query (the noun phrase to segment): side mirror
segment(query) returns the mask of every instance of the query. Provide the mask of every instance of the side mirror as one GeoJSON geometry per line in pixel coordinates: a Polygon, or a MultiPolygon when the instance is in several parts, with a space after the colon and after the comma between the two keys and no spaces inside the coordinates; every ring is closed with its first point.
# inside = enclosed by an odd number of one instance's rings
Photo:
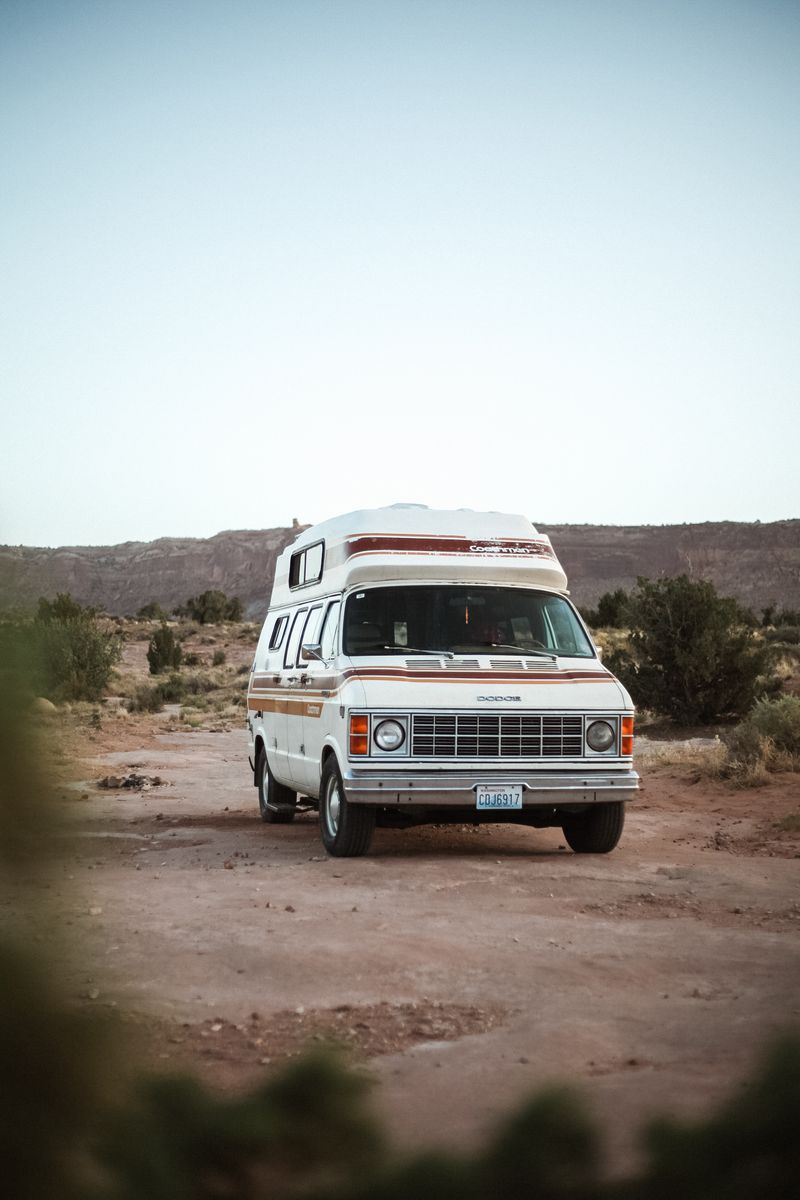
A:
{"type": "Polygon", "coordinates": [[[314,644],[308,643],[302,645],[301,650],[302,657],[307,660],[316,660],[325,663],[326,660],[323,657],[321,651],[321,644],[314,644]]]}

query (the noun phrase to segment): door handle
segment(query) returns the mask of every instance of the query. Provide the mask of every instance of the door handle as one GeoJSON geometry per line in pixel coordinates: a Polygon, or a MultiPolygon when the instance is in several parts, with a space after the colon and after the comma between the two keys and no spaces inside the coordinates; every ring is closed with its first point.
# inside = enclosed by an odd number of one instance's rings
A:
{"type": "Polygon", "coordinates": [[[280,675],[275,673],[272,677],[273,684],[278,684],[280,681],[280,675]]]}
{"type": "Polygon", "coordinates": [[[301,685],[306,685],[309,680],[309,674],[305,673],[301,675],[300,680],[301,685]]]}

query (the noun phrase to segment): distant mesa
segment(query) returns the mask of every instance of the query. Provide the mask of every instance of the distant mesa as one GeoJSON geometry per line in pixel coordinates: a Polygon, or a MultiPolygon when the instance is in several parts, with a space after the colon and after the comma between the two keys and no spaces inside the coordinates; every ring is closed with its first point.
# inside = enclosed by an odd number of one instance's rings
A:
{"type": "MultiPolygon", "coordinates": [[[[130,615],[152,600],[168,610],[206,589],[219,589],[242,600],[247,618],[259,620],[266,612],[276,558],[303,527],[295,517],[290,528],[226,531],[205,539],[169,538],[104,547],[64,547],[53,549],[18,546],[0,547],[0,609],[34,607],[38,598],[68,591],[79,601],[115,615],[130,615]]],[[[571,595],[579,606],[593,606],[604,592],[632,587],[640,574],[652,578],[682,574],[711,580],[721,594],[730,595],[757,611],[770,604],[800,608],[800,520],[759,523],[726,522],[656,526],[550,525],[534,520],[535,527],[550,536],[569,577],[571,595]]]]}

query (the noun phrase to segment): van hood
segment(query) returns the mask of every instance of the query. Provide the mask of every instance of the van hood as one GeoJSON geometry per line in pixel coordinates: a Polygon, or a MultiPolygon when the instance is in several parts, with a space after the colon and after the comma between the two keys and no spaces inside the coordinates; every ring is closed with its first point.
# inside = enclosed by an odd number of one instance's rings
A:
{"type": "Polygon", "coordinates": [[[390,656],[350,659],[345,674],[348,679],[358,679],[364,687],[367,705],[383,707],[434,707],[481,709],[519,709],[591,710],[595,709],[630,710],[632,706],[629,696],[616,679],[598,660],[560,658],[557,663],[537,658],[492,658],[482,655],[450,660],[431,656],[422,658],[390,656]]]}

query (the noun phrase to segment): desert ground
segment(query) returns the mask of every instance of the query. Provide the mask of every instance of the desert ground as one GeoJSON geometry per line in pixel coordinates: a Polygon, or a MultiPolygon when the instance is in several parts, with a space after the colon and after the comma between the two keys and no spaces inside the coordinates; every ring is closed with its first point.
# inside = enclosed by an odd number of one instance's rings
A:
{"type": "MultiPolygon", "coordinates": [[[[399,1147],[470,1144],[527,1094],[549,1082],[567,1083],[583,1094],[608,1134],[612,1168],[624,1170],[635,1162],[637,1132],[648,1117],[667,1111],[688,1116],[704,1111],[741,1085],[771,1034],[800,1025],[800,788],[797,775],[776,775],[767,786],[741,790],[705,774],[706,744],[641,739],[638,764],[644,787],[629,811],[620,846],[607,856],[574,855],[558,831],[499,826],[378,830],[369,857],[333,861],[323,852],[313,811],[285,827],[262,824],[247,762],[243,707],[235,704],[193,712],[172,704],[160,713],[124,714],[124,694],[94,711],[41,718],[66,733],[58,770],[62,852],[45,886],[59,916],[36,932],[55,961],[76,1004],[114,1009],[130,1032],[141,1065],[161,1070],[189,1067],[225,1089],[247,1085],[307,1047],[334,1040],[375,1079],[374,1102],[399,1147]]],[[[224,641],[228,692],[243,691],[253,645],[242,635],[224,641]]],[[[145,640],[128,641],[120,680],[146,680],[145,640]]],[[[211,656],[215,638],[197,636],[198,654],[211,656]]]]}

